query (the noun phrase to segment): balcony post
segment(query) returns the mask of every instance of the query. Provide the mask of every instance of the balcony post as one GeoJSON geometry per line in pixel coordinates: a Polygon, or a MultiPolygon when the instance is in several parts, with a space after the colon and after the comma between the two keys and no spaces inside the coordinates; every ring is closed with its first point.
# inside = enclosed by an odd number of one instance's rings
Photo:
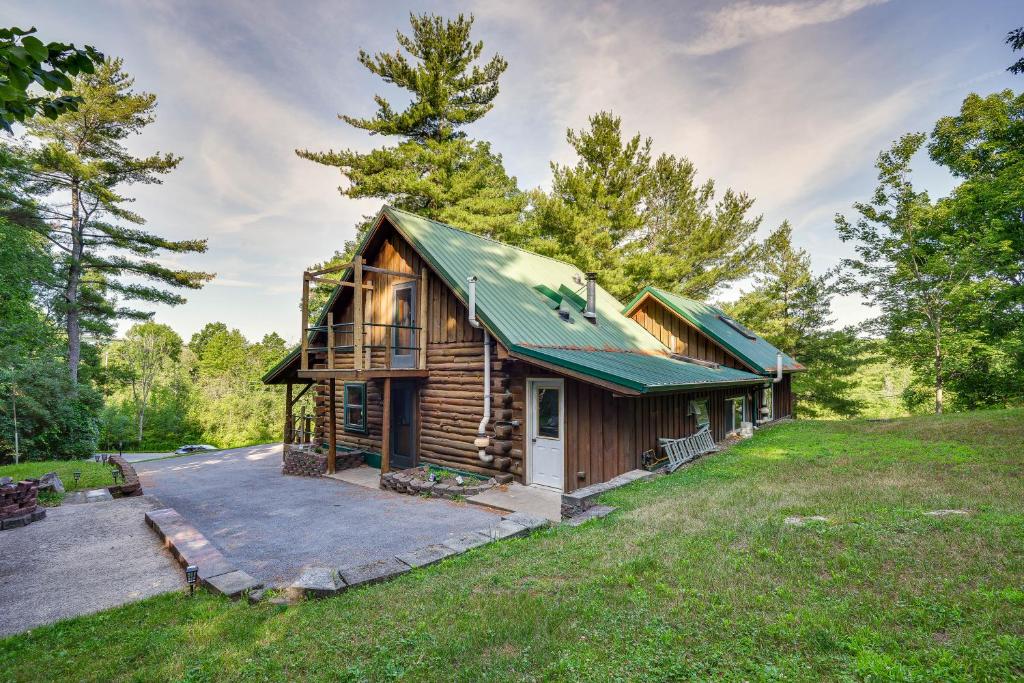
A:
{"type": "Polygon", "coordinates": [[[358,370],[363,368],[362,359],[363,355],[364,331],[363,322],[364,318],[363,303],[363,258],[359,254],[353,261],[353,283],[354,287],[353,300],[353,353],[354,369],[358,370]]]}
{"type": "Polygon", "coordinates": [[[309,272],[303,272],[302,293],[301,318],[301,333],[300,337],[301,343],[301,354],[300,367],[303,371],[308,370],[308,342],[307,338],[308,332],[308,314],[309,292],[309,272]]]}
{"type": "Polygon", "coordinates": [[[419,314],[417,320],[417,326],[419,329],[414,331],[414,336],[416,340],[415,345],[419,345],[419,369],[426,369],[427,365],[428,323],[428,271],[425,265],[421,265],[421,270],[419,288],[419,314]]]}
{"type": "Polygon", "coordinates": [[[335,342],[334,319],[333,311],[328,311],[327,316],[327,368],[333,370],[335,367],[335,342]]]}

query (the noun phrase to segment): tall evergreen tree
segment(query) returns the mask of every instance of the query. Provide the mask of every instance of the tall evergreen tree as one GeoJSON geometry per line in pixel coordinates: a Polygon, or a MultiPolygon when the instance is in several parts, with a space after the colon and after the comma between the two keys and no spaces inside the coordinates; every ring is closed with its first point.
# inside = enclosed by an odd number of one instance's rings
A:
{"type": "Polygon", "coordinates": [[[857,413],[858,405],[850,396],[855,384],[853,377],[860,364],[862,352],[853,329],[831,330],[835,321],[831,313],[831,300],[836,291],[834,274],[813,275],[808,252],[793,247],[791,226],[785,223],[767,238],[757,260],[753,290],[742,293],[737,301],[724,307],[730,314],[755,330],[775,346],[785,351],[807,367],[808,371],[794,375],[793,387],[801,412],[808,415],[851,415],[857,413]]]}
{"type": "MultiPolygon", "coordinates": [[[[506,175],[500,155],[494,153],[487,143],[468,140],[464,128],[489,112],[499,91],[499,78],[508,65],[498,54],[481,66],[482,42],[470,40],[473,16],[447,20],[435,15],[410,15],[411,35],[396,33],[400,49],[393,53],[370,54],[360,50],[359,62],[386,82],[410,92],[410,104],[399,112],[381,95],[374,97],[379,110],[372,119],[341,115],[342,120],[369,133],[401,138],[396,145],[382,147],[366,153],[350,150],[320,152],[297,150],[298,156],[339,169],[347,182],[339,191],[350,198],[376,198],[396,206],[482,234],[513,241],[524,201],[515,179],[506,175]]],[[[345,259],[352,251],[355,242],[350,242],[336,260],[345,259]]],[[[360,236],[368,226],[368,219],[360,227],[360,236]]]]}
{"type": "Polygon", "coordinates": [[[879,308],[881,312],[867,327],[888,339],[890,351],[917,369],[919,376],[929,377],[934,388],[935,413],[942,413],[944,406],[944,389],[949,370],[945,365],[948,350],[965,342],[964,332],[952,324],[957,304],[963,300],[974,274],[975,261],[964,245],[951,238],[950,214],[946,206],[933,204],[926,193],[916,191],[911,180],[911,159],[923,146],[926,135],[906,134],[878,158],[879,185],[870,201],[854,204],[859,218],[852,223],[839,213],[836,217],[836,228],[842,240],[853,242],[858,258],[844,259],[843,264],[848,270],[846,285],[849,291],[861,293],[867,302],[879,308]]]}
{"type": "Polygon", "coordinates": [[[651,162],[651,140],[635,135],[627,140],[623,137],[620,118],[607,111],[591,116],[588,129],[567,132],[567,140],[579,158],[573,166],[552,165],[553,177],[551,193],[533,192],[527,227],[527,245],[540,252],[570,261],[582,269],[596,271],[601,285],[620,298],[627,298],[645,285],[654,285],[694,297],[705,298],[726,283],[740,279],[749,273],[750,261],[757,248],[753,239],[762,219],[748,216],[754,200],[729,190],[716,202],[714,181],[698,184],[692,162],[666,154],[651,162]]]}
{"type": "Polygon", "coordinates": [[[62,293],[59,312],[65,323],[69,372],[73,381],[77,383],[83,332],[111,333],[111,322],[119,318],[146,319],[151,314],[118,304],[125,299],[176,305],[186,300],[168,288],[199,288],[213,276],[205,273],[169,268],[152,259],[162,251],[181,253],[206,251],[206,240],[169,240],[143,229],[144,219],[128,207],[132,200],[123,194],[123,187],[137,183],[154,184],[178,165],[180,157],[160,153],[138,158],[129,152],[124,142],[153,122],[157,96],[133,91],[133,79],[121,70],[122,60],[115,59],[104,62],[93,74],[81,74],[75,79],[71,93],[80,100],[77,108],[54,119],[38,117],[25,122],[29,133],[40,144],[19,150],[28,159],[30,181],[27,194],[19,199],[23,213],[22,225],[43,234],[56,248],[62,293]],[[152,280],[156,286],[139,283],[152,280]]]}

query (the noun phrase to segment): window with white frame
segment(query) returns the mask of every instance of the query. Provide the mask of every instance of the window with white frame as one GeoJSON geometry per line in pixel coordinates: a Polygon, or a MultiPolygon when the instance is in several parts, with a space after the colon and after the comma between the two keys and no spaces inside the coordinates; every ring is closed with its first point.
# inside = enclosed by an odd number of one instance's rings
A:
{"type": "Polygon", "coordinates": [[[737,396],[726,399],[725,430],[727,433],[739,430],[743,421],[745,421],[746,411],[746,399],[742,396],[737,396]]]}
{"type": "Polygon", "coordinates": [[[695,418],[698,430],[710,425],[709,404],[707,399],[699,399],[690,401],[690,412],[695,418]]]}

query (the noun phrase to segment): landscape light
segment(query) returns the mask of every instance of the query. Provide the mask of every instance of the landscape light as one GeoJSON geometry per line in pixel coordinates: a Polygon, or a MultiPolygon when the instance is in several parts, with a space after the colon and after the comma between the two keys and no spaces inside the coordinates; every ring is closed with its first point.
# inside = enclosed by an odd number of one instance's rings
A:
{"type": "Polygon", "coordinates": [[[79,470],[75,470],[74,472],[73,470],[73,475],[76,486],[76,488],[78,484],[82,474],[83,473],[79,470]]]}
{"type": "Polygon", "coordinates": [[[98,463],[101,461],[101,455],[99,454],[94,454],[94,460],[97,464],[98,463]]]}
{"type": "Polygon", "coordinates": [[[198,573],[198,567],[195,565],[190,565],[185,568],[185,573],[186,581],[189,586],[190,591],[190,595],[194,595],[194,588],[197,581],[198,573]]]}

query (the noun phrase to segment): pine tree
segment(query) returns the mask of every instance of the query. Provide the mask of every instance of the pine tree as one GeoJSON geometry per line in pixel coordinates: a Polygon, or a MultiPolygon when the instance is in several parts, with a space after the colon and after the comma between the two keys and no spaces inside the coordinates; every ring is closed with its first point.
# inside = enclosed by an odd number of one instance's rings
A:
{"type": "MultiPolygon", "coordinates": [[[[379,148],[367,153],[350,150],[319,152],[296,150],[298,156],[339,169],[347,182],[339,191],[350,198],[376,198],[397,207],[499,239],[514,240],[524,200],[514,178],[506,175],[501,158],[487,143],[469,140],[463,128],[489,112],[499,91],[499,78],[508,65],[498,54],[482,65],[478,64],[484,45],[469,38],[474,18],[460,15],[453,21],[432,15],[410,15],[412,35],[397,34],[399,51],[372,55],[360,50],[359,61],[375,75],[410,92],[411,103],[399,112],[381,95],[374,97],[379,109],[374,117],[367,119],[344,115],[338,117],[355,127],[377,134],[402,138],[398,145],[379,148]]],[[[344,252],[336,255],[336,260],[348,260],[356,241],[347,244],[344,252]]],[[[359,236],[368,228],[368,219],[359,228],[359,236]]]]}
{"type": "Polygon", "coordinates": [[[178,165],[181,157],[158,153],[142,158],[131,155],[124,142],[153,122],[157,96],[133,91],[133,79],[121,70],[121,59],[105,61],[93,74],[81,74],[73,81],[72,96],[80,98],[78,108],[53,119],[37,117],[26,122],[27,131],[40,144],[13,150],[28,159],[30,180],[26,195],[12,198],[24,210],[21,225],[43,234],[56,248],[63,297],[58,312],[63,318],[67,334],[67,355],[71,379],[77,383],[83,332],[112,333],[112,321],[119,319],[147,319],[150,313],[120,305],[126,299],[176,305],[186,300],[178,294],[160,286],[195,289],[201,287],[212,275],[167,267],[153,259],[162,251],[177,253],[204,252],[206,240],[171,241],[141,228],[146,221],[128,207],[132,199],[122,194],[124,187],[135,183],[154,184],[178,165]],[[156,287],[138,281],[155,281],[156,287]]]}
{"type": "Polygon", "coordinates": [[[831,301],[837,290],[835,274],[813,275],[809,254],[803,249],[794,249],[792,242],[792,229],[786,222],[766,239],[755,261],[754,288],[741,294],[738,300],[723,307],[733,316],[807,367],[807,371],[794,375],[793,389],[802,413],[812,416],[856,414],[860,405],[850,396],[855,384],[853,378],[861,363],[863,351],[853,329],[833,330],[834,319],[831,314],[831,301]]]}
{"type": "Polygon", "coordinates": [[[527,226],[528,246],[540,252],[572,262],[584,271],[596,271],[601,285],[623,300],[648,284],[703,299],[728,282],[744,278],[750,271],[750,261],[757,248],[752,238],[762,219],[748,216],[754,200],[729,190],[716,202],[713,180],[697,185],[692,162],[664,154],[652,163],[650,138],[623,138],[620,118],[609,112],[600,112],[589,119],[589,129],[567,132],[567,140],[579,157],[574,166],[552,164],[553,180],[551,193],[533,192],[527,226]]]}

